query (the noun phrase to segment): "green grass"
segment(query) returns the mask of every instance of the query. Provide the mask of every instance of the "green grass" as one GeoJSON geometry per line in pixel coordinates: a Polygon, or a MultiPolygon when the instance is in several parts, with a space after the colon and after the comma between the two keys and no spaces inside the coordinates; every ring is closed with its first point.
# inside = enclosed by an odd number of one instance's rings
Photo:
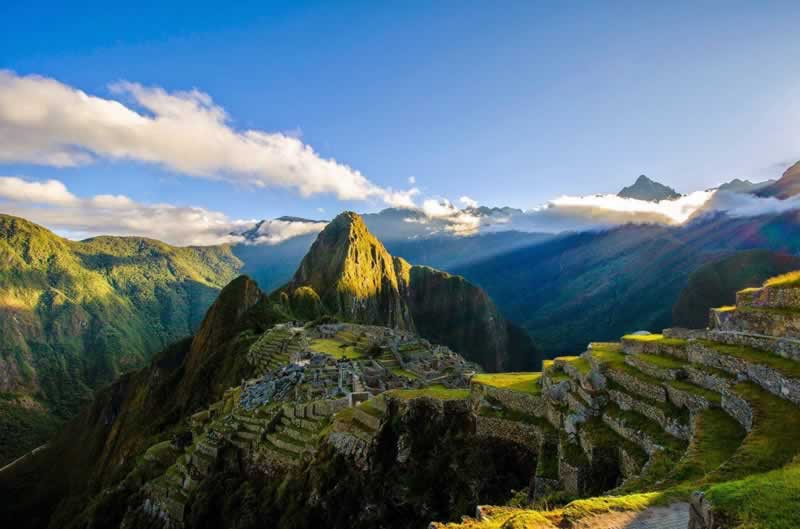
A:
{"type": "Polygon", "coordinates": [[[389,371],[393,374],[397,376],[402,377],[409,379],[419,379],[420,377],[416,374],[408,370],[398,367],[389,367],[389,371]]]}
{"type": "Polygon", "coordinates": [[[705,492],[707,496],[718,511],[722,512],[728,520],[730,529],[797,529],[800,525],[800,463],[796,462],[786,467],[761,474],[752,475],[742,479],[714,485],[705,492]]]}
{"type": "Polygon", "coordinates": [[[709,402],[716,405],[721,405],[721,394],[716,392],[693,384],[682,380],[673,380],[665,383],[677,390],[683,391],[697,396],[703,398],[709,402]]]}
{"type": "Polygon", "coordinates": [[[791,461],[800,451],[800,409],[789,402],[773,395],[754,383],[742,382],[731,388],[735,393],[749,402],[754,411],[753,427],[731,459],[710,477],[710,481],[721,481],[741,478],[748,475],[781,467],[791,461]]]}
{"type": "Polygon", "coordinates": [[[681,347],[687,345],[687,340],[676,338],[667,338],[660,334],[638,335],[629,334],[622,337],[623,340],[652,343],[657,343],[663,345],[681,347]]]}
{"type": "Polygon", "coordinates": [[[441,385],[433,385],[425,388],[417,389],[402,389],[390,390],[385,394],[395,397],[407,400],[423,397],[427,397],[442,400],[462,400],[468,398],[470,393],[468,389],[457,389],[447,388],[441,385]]]}
{"type": "Polygon", "coordinates": [[[657,355],[651,354],[640,353],[633,356],[636,358],[654,366],[665,369],[681,369],[685,367],[687,363],[670,356],[657,355]]]}
{"type": "Polygon", "coordinates": [[[579,357],[569,363],[574,367],[583,375],[587,375],[591,370],[591,366],[587,359],[583,357],[579,357]]]}
{"type": "Polygon", "coordinates": [[[769,367],[790,378],[800,378],[800,362],[793,361],[761,350],[739,345],[729,345],[702,339],[700,343],[705,346],[726,355],[737,357],[750,363],[762,365],[769,367]]]}
{"type": "Polygon", "coordinates": [[[800,286],[800,271],[794,271],[771,278],[764,282],[764,287],[779,288],[792,288],[800,286]]]}
{"type": "Polygon", "coordinates": [[[338,359],[349,359],[351,360],[365,358],[365,352],[357,348],[351,344],[345,343],[336,339],[317,339],[311,342],[309,349],[315,352],[326,354],[338,359]]]}
{"type": "Polygon", "coordinates": [[[541,394],[542,389],[540,384],[541,372],[520,372],[516,373],[503,373],[477,374],[470,380],[475,383],[498,388],[505,389],[536,395],[541,394]]]}
{"type": "Polygon", "coordinates": [[[695,425],[695,434],[689,445],[687,452],[662,486],[698,482],[704,479],[732,457],[741,444],[745,436],[746,432],[737,421],[720,409],[708,409],[697,415],[695,425]]]}

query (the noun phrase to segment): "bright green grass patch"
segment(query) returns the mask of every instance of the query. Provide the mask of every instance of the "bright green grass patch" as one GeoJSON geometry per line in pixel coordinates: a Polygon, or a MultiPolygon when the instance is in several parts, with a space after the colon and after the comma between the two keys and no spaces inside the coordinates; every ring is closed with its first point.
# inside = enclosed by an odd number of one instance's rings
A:
{"type": "Polygon", "coordinates": [[[477,374],[470,380],[475,383],[498,388],[507,389],[537,395],[541,394],[542,389],[540,383],[542,373],[538,372],[519,372],[515,373],[503,373],[477,374]]]}
{"type": "Polygon", "coordinates": [[[720,405],[722,399],[721,394],[711,390],[693,384],[682,380],[673,380],[667,382],[668,385],[677,390],[686,392],[703,398],[709,402],[716,405],[720,405]]]}
{"type": "Polygon", "coordinates": [[[800,525],[800,465],[796,462],[788,466],[771,472],[749,476],[741,480],[728,482],[712,486],[705,493],[715,507],[725,515],[733,525],[726,525],[732,529],[797,529],[800,525]]]}
{"type": "Polygon", "coordinates": [[[564,519],[574,521],[593,515],[610,512],[635,511],[641,511],[653,506],[666,504],[676,498],[671,494],[659,492],[651,492],[618,496],[606,496],[577,500],[572,502],[563,508],[562,513],[564,519]]]}
{"type": "Polygon", "coordinates": [[[408,370],[398,367],[389,367],[389,371],[393,374],[397,376],[402,377],[409,379],[419,379],[420,377],[416,374],[408,370]]]}
{"type": "Polygon", "coordinates": [[[800,378],[800,362],[793,361],[761,350],[739,345],[729,345],[702,339],[700,343],[704,346],[712,349],[720,353],[740,358],[750,363],[762,365],[772,368],[784,375],[791,378],[800,378]]]}
{"type": "Polygon", "coordinates": [[[680,369],[686,367],[686,362],[682,361],[670,356],[655,355],[651,354],[640,353],[635,355],[636,358],[654,366],[665,369],[680,369]]]}
{"type": "Polygon", "coordinates": [[[579,357],[569,363],[579,371],[583,375],[588,374],[591,370],[591,366],[587,359],[583,357],[579,357]]]}
{"type": "Polygon", "coordinates": [[[658,386],[662,386],[664,382],[661,380],[644,373],[625,362],[626,356],[619,347],[615,348],[609,348],[603,347],[599,348],[593,347],[591,351],[591,356],[605,366],[613,370],[621,372],[647,383],[658,386]]]}
{"type": "Polygon", "coordinates": [[[440,400],[461,400],[469,397],[469,390],[465,389],[453,389],[440,385],[433,385],[428,387],[419,389],[400,389],[387,391],[387,395],[408,400],[423,397],[428,397],[440,400]]]}
{"type": "Polygon", "coordinates": [[[800,409],[789,402],[773,395],[754,383],[744,382],[732,387],[735,393],[749,402],[753,409],[753,427],[729,461],[723,465],[709,477],[709,481],[721,481],[741,478],[750,474],[778,468],[790,462],[800,451],[800,409]]]}
{"type": "Polygon", "coordinates": [[[695,426],[695,434],[685,455],[662,486],[670,486],[687,483],[701,481],[732,457],[741,444],[746,434],[744,430],[738,422],[725,412],[719,409],[708,409],[697,415],[695,426]]]}
{"type": "Polygon", "coordinates": [[[731,312],[737,310],[737,307],[734,305],[729,305],[727,306],[723,306],[714,308],[715,311],[720,312],[731,312]]]}
{"type": "Polygon", "coordinates": [[[687,340],[676,338],[667,338],[660,334],[638,335],[630,334],[623,336],[622,340],[652,343],[657,343],[670,346],[684,346],[687,344],[687,340]]]}
{"type": "Polygon", "coordinates": [[[365,356],[364,352],[350,344],[344,343],[335,339],[316,339],[311,343],[309,348],[315,352],[327,354],[338,359],[359,359],[365,356]]]}
{"type": "Polygon", "coordinates": [[[790,288],[800,286],[800,271],[794,271],[771,278],[764,282],[764,287],[779,288],[790,288]]]}

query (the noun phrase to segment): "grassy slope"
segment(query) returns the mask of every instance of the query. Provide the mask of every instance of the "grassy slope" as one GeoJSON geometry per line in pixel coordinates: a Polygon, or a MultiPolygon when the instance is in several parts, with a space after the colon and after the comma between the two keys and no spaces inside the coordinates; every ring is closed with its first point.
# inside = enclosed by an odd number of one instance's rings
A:
{"type": "MultiPolygon", "coordinates": [[[[193,331],[222,286],[233,278],[242,263],[225,247],[198,247],[178,248],[153,240],[131,237],[100,237],[79,242],[68,241],[39,226],[15,217],[0,214],[0,333],[5,338],[0,344],[0,393],[10,402],[17,398],[32,396],[41,410],[60,420],[71,416],[91,394],[92,389],[109,382],[121,373],[143,365],[153,353],[193,331]]],[[[18,421],[10,412],[0,418],[0,444],[13,437],[17,448],[10,453],[0,452],[0,462],[41,443],[59,421],[40,420],[18,421]]]]}

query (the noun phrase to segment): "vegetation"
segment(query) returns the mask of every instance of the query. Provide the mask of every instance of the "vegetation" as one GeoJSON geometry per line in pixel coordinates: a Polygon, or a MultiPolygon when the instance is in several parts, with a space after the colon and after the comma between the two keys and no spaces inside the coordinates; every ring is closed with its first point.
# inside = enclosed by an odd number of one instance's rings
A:
{"type": "Polygon", "coordinates": [[[407,400],[425,397],[441,400],[462,400],[469,397],[469,390],[465,389],[457,389],[447,388],[441,385],[433,385],[419,389],[402,389],[390,390],[387,394],[391,396],[407,400]]]}
{"type": "Polygon", "coordinates": [[[753,364],[763,365],[769,367],[790,378],[800,378],[800,363],[773,354],[768,352],[740,345],[731,345],[705,340],[700,342],[705,346],[722,354],[739,358],[753,364]]]}
{"type": "Polygon", "coordinates": [[[358,359],[366,356],[366,352],[352,343],[348,343],[338,339],[315,339],[310,345],[310,349],[313,351],[326,354],[338,359],[358,359]]]}
{"type": "Polygon", "coordinates": [[[765,250],[749,250],[739,252],[727,257],[705,264],[689,275],[688,279],[672,309],[672,325],[690,328],[705,328],[708,323],[709,308],[729,306],[735,302],[737,290],[760,286],[768,278],[800,268],[800,258],[788,253],[765,250]]]}
{"type": "Polygon", "coordinates": [[[55,421],[48,421],[35,411],[29,419],[21,419],[7,406],[0,444],[9,446],[9,437],[31,440],[19,445],[23,451],[39,440],[58,422],[70,417],[90,398],[93,389],[108,383],[121,373],[143,366],[156,351],[194,331],[221,288],[235,277],[241,263],[226,246],[177,248],[154,240],[136,237],[99,237],[78,242],[66,240],[39,226],[16,217],[0,214],[0,335],[0,362],[8,376],[2,383],[0,390],[36,397],[43,413],[52,415],[55,421]]]}
{"type": "Polygon", "coordinates": [[[471,379],[472,383],[480,384],[505,389],[536,395],[541,394],[542,389],[540,381],[541,377],[541,373],[531,372],[525,372],[521,373],[507,373],[477,374],[471,379]]]}

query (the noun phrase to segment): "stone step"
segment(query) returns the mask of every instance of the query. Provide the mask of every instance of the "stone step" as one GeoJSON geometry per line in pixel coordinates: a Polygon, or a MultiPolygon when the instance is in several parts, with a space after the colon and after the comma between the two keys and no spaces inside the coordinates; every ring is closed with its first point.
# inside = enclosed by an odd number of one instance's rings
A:
{"type": "Polygon", "coordinates": [[[380,417],[369,413],[362,408],[363,405],[354,408],[353,419],[362,425],[363,427],[371,432],[377,431],[380,427],[381,421],[380,417]]]}
{"type": "Polygon", "coordinates": [[[687,441],[691,438],[692,432],[691,414],[687,408],[679,408],[669,402],[665,403],[635,397],[617,388],[609,387],[608,392],[610,401],[614,403],[622,410],[635,412],[658,424],[661,429],[673,436],[687,441]]]}
{"type": "Polygon", "coordinates": [[[764,288],[750,288],[737,292],[736,297],[736,304],[737,308],[766,308],[789,309],[800,310],[800,288],[774,288],[766,287],[764,288]]]}
{"type": "Polygon", "coordinates": [[[282,433],[274,433],[268,435],[267,438],[272,444],[284,450],[297,454],[301,454],[306,450],[305,444],[301,444],[297,440],[282,433]]]}
{"type": "Polygon", "coordinates": [[[708,332],[708,339],[714,341],[731,345],[739,345],[756,349],[762,350],[781,357],[800,362],[800,340],[796,339],[763,335],[759,334],[730,331],[712,330],[708,332]]]}
{"type": "Polygon", "coordinates": [[[689,349],[690,358],[692,362],[722,370],[738,377],[744,376],[751,380],[775,395],[790,401],[796,405],[800,405],[800,363],[759,350],[740,345],[734,346],[721,343],[703,340],[696,340],[691,342],[689,349]]]}
{"type": "Polygon", "coordinates": [[[623,410],[615,404],[609,404],[602,417],[604,423],[622,437],[639,446],[650,456],[661,450],[668,450],[677,454],[682,454],[686,448],[685,441],[673,436],[663,430],[659,424],[643,415],[631,410],[623,410]]]}
{"type": "Polygon", "coordinates": [[[244,440],[251,441],[256,439],[259,437],[258,434],[249,431],[245,431],[241,430],[236,432],[235,437],[239,439],[244,440]]]}
{"type": "Polygon", "coordinates": [[[687,356],[686,350],[687,340],[682,338],[674,338],[658,334],[653,334],[649,335],[627,335],[622,338],[621,343],[622,349],[625,354],[632,354],[641,353],[675,357],[680,360],[685,360],[687,356]]]}

